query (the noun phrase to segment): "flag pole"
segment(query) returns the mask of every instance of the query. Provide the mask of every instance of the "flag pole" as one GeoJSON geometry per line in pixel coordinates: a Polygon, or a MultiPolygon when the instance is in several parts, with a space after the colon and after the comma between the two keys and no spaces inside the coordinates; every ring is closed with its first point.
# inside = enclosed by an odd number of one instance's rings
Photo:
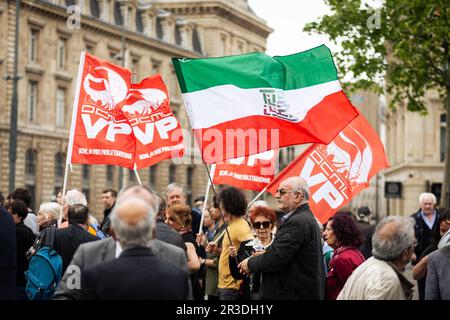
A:
{"type": "Polygon", "coordinates": [[[136,164],[134,164],[134,170],[133,170],[136,176],[137,180],[140,185],[142,185],[142,181],[138,173],[136,166],[136,164]]]}
{"type": "MultiPolygon", "coordinates": [[[[71,166],[72,153],[75,133],[75,128],[78,110],[79,99],[79,95],[81,86],[82,75],[83,75],[84,64],[86,52],[82,51],[80,55],[80,62],[77,79],[75,93],[70,131],[68,145],[67,147],[66,164],[62,193],[61,197],[61,201],[63,201],[66,192],[68,176],[68,171],[71,166]]],[[[63,217],[63,207],[61,206],[60,214],[58,218],[58,227],[61,225],[63,217]]]]}
{"type": "MultiPolygon", "coordinates": [[[[212,181],[208,180],[205,195],[205,201],[204,201],[202,210],[201,215],[201,217],[198,234],[203,234],[203,227],[202,229],[204,218],[204,213],[206,209],[208,199],[209,195],[209,191],[211,186],[211,182],[212,181]]],[[[214,175],[215,169],[216,164],[212,164],[211,167],[211,175],[214,175]]]]}
{"type": "MultiPolygon", "coordinates": [[[[212,184],[212,179],[207,165],[202,158],[202,160],[205,166],[209,180],[209,182],[212,188],[215,197],[216,195],[217,197],[217,193],[216,191],[213,182],[212,184]]],[[[228,226],[225,226],[225,231],[227,235],[227,236],[231,246],[232,244],[231,237],[229,233],[228,226]]],[[[220,206],[218,207],[219,211],[223,220],[224,222],[225,220],[225,219],[224,215],[220,206]]]]}
{"type": "Polygon", "coordinates": [[[263,190],[250,201],[247,207],[248,208],[250,208],[252,204],[256,201],[262,196],[265,191],[266,193],[267,187],[267,185],[263,190]]]}

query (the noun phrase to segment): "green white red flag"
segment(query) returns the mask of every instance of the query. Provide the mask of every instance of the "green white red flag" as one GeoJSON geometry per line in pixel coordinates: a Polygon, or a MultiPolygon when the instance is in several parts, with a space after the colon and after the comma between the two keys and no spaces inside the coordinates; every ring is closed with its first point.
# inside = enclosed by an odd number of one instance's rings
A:
{"type": "Polygon", "coordinates": [[[330,51],[325,45],[292,55],[271,57],[261,53],[251,53],[242,55],[203,59],[179,58],[172,59],[189,118],[204,161],[209,164],[275,149],[286,146],[314,142],[327,144],[351,121],[357,116],[357,112],[343,92],[338,80],[337,73],[330,51]]]}

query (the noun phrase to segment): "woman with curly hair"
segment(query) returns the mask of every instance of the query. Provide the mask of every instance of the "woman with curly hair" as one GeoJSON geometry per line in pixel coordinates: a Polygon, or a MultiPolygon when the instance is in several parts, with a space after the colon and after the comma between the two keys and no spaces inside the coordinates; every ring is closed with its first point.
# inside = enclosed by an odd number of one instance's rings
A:
{"type": "Polygon", "coordinates": [[[328,272],[326,282],[326,300],[335,300],[344,286],[347,280],[356,268],[366,260],[358,248],[362,242],[360,233],[354,219],[348,215],[338,214],[329,219],[325,230],[323,234],[326,242],[335,250],[332,258],[328,267],[328,272]]]}

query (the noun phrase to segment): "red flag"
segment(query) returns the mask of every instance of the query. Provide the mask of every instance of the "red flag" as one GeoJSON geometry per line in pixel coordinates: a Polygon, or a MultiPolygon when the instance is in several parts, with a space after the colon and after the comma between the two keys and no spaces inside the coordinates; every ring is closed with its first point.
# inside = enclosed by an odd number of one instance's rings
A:
{"type": "Polygon", "coordinates": [[[116,108],[126,98],[131,80],[131,72],[128,70],[83,52],[81,56],[77,87],[75,95],[74,107],[68,151],[68,159],[69,163],[103,164],[117,165],[133,169],[135,144],[133,135],[131,135],[131,128],[121,111],[116,108]]]}
{"type": "Polygon", "coordinates": [[[174,157],[181,157],[184,152],[183,138],[180,125],[172,112],[170,108],[170,103],[167,89],[160,75],[159,74],[154,76],[146,78],[138,84],[132,84],[126,100],[122,105],[121,110],[130,124],[136,139],[136,165],[137,169],[150,166],[162,160],[174,157]]]}
{"type": "Polygon", "coordinates": [[[309,204],[312,211],[321,223],[325,223],[336,211],[347,203],[359,192],[369,186],[370,179],[380,170],[389,166],[383,146],[377,134],[364,117],[360,114],[327,145],[319,144],[313,144],[278,175],[268,187],[268,191],[274,195],[280,183],[287,178],[294,176],[301,176],[306,180],[310,189],[310,197],[309,204]]]}
{"type": "Polygon", "coordinates": [[[131,72],[128,70],[83,52],[81,57],[68,150],[68,162],[73,163],[118,165],[132,169],[138,169],[152,165],[164,159],[183,155],[184,148],[180,125],[171,111],[167,90],[159,74],[145,79],[139,84],[131,84],[131,72]]]}
{"type": "Polygon", "coordinates": [[[215,184],[228,184],[243,189],[259,191],[263,190],[270,182],[274,178],[275,170],[275,160],[279,150],[271,150],[250,156],[242,157],[217,164],[215,168],[213,182],[215,184]]]}

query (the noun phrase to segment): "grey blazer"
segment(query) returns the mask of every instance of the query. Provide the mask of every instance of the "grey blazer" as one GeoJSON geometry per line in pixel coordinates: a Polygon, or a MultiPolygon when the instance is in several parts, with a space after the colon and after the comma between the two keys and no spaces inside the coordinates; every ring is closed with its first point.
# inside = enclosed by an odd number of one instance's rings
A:
{"type": "MultiPolygon", "coordinates": [[[[111,237],[108,238],[80,245],[73,257],[57,288],[53,299],[62,300],[77,300],[80,298],[81,280],[74,277],[78,270],[82,273],[85,269],[110,260],[115,259],[116,241],[111,237]],[[77,266],[79,269],[72,268],[69,266],[77,266]]],[[[188,270],[187,264],[187,260],[185,251],[178,247],[164,242],[157,239],[153,239],[150,246],[153,253],[158,257],[177,266],[188,270]]],[[[192,299],[192,293],[190,280],[188,280],[190,290],[189,299],[192,299]]]]}

